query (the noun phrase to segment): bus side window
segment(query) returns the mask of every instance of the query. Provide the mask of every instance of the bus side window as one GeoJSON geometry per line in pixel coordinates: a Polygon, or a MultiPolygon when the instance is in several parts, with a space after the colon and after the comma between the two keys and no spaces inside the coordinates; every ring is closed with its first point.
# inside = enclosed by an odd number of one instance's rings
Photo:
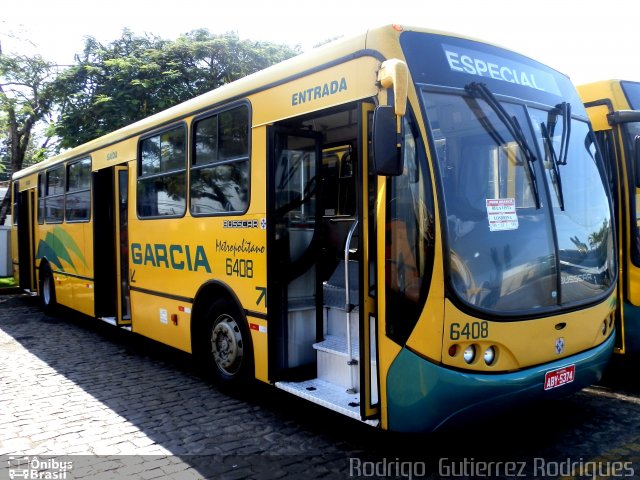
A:
{"type": "Polygon", "coordinates": [[[46,187],[45,210],[45,219],[47,223],[62,223],[64,218],[65,169],[63,165],[59,165],[46,172],[46,187]]]}
{"type": "Polygon", "coordinates": [[[403,174],[388,178],[385,266],[386,292],[386,334],[401,346],[407,340],[417,321],[429,290],[434,256],[434,220],[435,216],[430,181],[423,144],[413,130],[413,124],[405,117],[405,131],[403,148],[404,156],[403,174]]]}
{"type": "Polygon", "coordinates": [[[152,136],[142,139],[139,145],[139,162],[140,167],[137,185],[137,209],[139,217],[174,217],[181,216],[185,213],[186,205],[186,128],[181,125],[152,136]]]}
{"type": "Polygon", "coordinates": [[[197,121],[194,128],[193,155],[190,176],[190,210],[193,215],[211,215],[244,212],[249,206],[249,178],[250,172],[249,149],[249,116],[248,107],[242,106],[220,112],[197,121]]]}

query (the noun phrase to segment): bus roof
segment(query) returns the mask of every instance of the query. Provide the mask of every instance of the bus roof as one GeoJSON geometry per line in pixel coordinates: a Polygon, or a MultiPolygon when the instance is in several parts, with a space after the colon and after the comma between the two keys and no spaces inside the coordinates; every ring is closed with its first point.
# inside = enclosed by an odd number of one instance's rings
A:
{"type": "Polygon", "coordinates": [[[18,179],[32,174],[57,163],[87,155],[94,151],[165,125],[177,120],[247,96],[270,87],[313,72],[316,69],[348,59],[358,53],[368,49],[372,55],[379,55],[381,59],[390,52],[381,51],[388,40],[397,40],[402,32],[413,31],[454,37],[489,44],[482,40],[453,33],[430,29],[391,24],[374,28],[355,36],[334,41],[222,86],[126,126],[36,164],[14,173],[13,178],[18,179]]]}
{"type": "Polygon", "coordinates": [[[586,104],[606,99],[611,100],[613,110],[627,110],[632,109],[627,97],[623,88],[625,84],[634,85],[632,84],[640,85],[638,82],[634,82],[618,79],[606,79],[599,81],[578,85],[577,89],[583,102],[586,104]]]}

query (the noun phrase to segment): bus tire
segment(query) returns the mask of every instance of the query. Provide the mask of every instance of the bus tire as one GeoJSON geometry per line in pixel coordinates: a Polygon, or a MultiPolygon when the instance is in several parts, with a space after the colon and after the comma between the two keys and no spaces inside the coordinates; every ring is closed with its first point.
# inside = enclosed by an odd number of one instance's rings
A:
{"type": "Polygon", "coordinates": [[[210,307],[206,317],[205,333],[203,337],[203,351],[206,370],[214,382],[222,386],[229,387],[240,390],[249,385],[254,375],[253,355],[251,338],[244,315],[241,314],[238,308],[233,306],[223,299],[215,301],[210,307]]]}
{"type": "Polygon", "coordinates": [[[50,315],[55,314],[56,304],[57,306],[54,280],[52,272],[49,266],[45,265],[40,272],[40,299],[41,307],[45,314],[50,315]]]}

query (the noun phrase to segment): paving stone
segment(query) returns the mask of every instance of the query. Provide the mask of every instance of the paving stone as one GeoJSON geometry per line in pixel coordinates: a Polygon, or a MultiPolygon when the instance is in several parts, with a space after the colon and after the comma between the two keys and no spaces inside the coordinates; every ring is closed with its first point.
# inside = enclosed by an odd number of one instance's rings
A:
{"type": "Polygon", "coordinates": [[[640,475],[640,388],[632,382],[597,386],[563,399],[470,424],[461,429],[426,435],[404,435],[379,431],[310,404],[265,385],[256,385],[256,394],[240,397],[224,394],[199,376],[191,357],[132,334],[118,331],[97,321],[66,312],[54,318],[41,314],[35,299],[18,295],[0,296],[0,478],[5,478],[8,455],[74,459],[73,479],[211,479],[349,478],[354,462],[368,462],[372,466],[400,462],[419,462],[425,466],[425,478],[439,478],[443,462],[483,461],[524,462],[526,478],[536,478],[535,458],[557,463],[570,459],[600,462],[630,462],[636,477],[640,475]]]}

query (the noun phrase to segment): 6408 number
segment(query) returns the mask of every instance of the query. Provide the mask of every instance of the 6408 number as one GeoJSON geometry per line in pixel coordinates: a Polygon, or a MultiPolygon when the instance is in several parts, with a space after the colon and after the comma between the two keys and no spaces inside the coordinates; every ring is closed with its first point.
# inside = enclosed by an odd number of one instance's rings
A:
{"type": "Polygon", "coordinates": [[[488,329],[488,321],[482,321],[480,322],[473,322],[462,325],[458,323],[452,323],[450,327],[450,339],[455,341],[462,338],[467,340],[472,339],[480,339],[487,338],[489,334],[488,329]]]}
{"type": "Polygon", "coordinates": [[[247,259],[238,259],[226,258],[226,274],[229,276],[237,276],[243,278],[253,278],[253,260],[247,259]]]}

